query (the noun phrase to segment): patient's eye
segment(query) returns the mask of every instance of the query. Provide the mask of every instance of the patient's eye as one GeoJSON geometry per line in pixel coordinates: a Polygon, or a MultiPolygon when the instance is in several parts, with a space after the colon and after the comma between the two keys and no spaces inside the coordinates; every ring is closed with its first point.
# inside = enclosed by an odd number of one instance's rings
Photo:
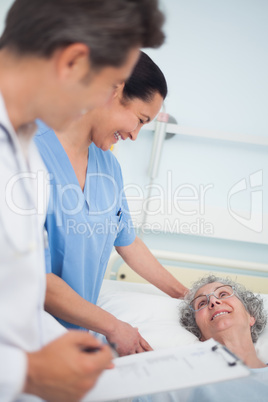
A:
{"type": "Polygon", "coordinates": [[[197,307],[197,309],[199,309],[203,307],[207,304],[207,300],[203,299],[202,299],[198,302],[197,307]]]}
{"type": "Polygon", "coordinates": [[[229,295],[229,293],[225,290],[223,291],[221,291],[219,295],[220,298],[223,298],[229,295]]]}

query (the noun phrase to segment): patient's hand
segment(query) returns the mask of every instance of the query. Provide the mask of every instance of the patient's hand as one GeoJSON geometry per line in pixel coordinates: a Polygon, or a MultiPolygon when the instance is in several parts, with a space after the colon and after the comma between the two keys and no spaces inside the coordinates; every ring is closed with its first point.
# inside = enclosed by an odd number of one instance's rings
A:
{"type": "Polygon", "coordinates": [[[139,333],[137,328],[132,327],[131,325],[123,321],[117,320],[116,326],[106,337],[109,342],[116,345],[116,349],[119,355],[122,356],[149,351],[153,350],[143,337],[139,333]]]}

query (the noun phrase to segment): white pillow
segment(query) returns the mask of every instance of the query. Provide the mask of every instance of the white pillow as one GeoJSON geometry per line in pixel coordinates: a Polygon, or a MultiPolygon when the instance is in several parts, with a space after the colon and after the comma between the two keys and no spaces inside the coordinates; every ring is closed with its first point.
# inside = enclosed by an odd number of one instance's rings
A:
{"type": "MultiPolygon", "coordinates": [[[[109,280],[105,280],[101,290],[97,305],[109,312],[119,319],[129,323],[133,326],[138,328],[140,333],[154,349],[161,349],[169,347],[181,346],[200,341],[196,337],[180,325],[179,320],[179,305],[182,301],[175,299],[169,297],[157,289],[152,285],[120,282],[109,280]]],[[[262,361],[268,363],[268,325],[265,330],[260,336],[256,344],[257,354],[262,361]]],[[[265,306],[268,312],[268,295],[262,295],[265,301],[265,306]]]]}
{"type": "MultiPolygon", "coordinates": [[[[258,357],[264,362],[268,364],[268,323],[260,336],[259,337],[255,345],[255,347],[258,357]]],[[[264,301],[264,304],[266,312],[268,313],[268,294],[263,294],[261,295],[264,301]]]]}

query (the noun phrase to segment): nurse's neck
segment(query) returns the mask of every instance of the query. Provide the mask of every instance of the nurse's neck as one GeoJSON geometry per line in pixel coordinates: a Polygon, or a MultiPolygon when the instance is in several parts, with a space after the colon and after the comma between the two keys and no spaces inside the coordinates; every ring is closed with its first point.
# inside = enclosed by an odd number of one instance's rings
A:
{"type": "Polygon", "coordinates": [[[88,159],[88,149],[91,143],[91,125],[89,117],[90,111],[87,115],[83,116],[78,120],[73,123],[68,128],[63,131],[55,131],[55,133],[58,138],[68,157],[73,168],[80,186],[83,192],[85,184],[87,171],[88,159]]]}
{"type": "Polygon", "coordinates": [[[75,157],[76,156],[80,158],[87,157],[88,153],[88,148],[92,142],[91,137],[91,112],[88,113],[72,123],[68,128],[66,128],[62,131],[55,131],[58,138],[69,157],[71,156],[75,157]]]}

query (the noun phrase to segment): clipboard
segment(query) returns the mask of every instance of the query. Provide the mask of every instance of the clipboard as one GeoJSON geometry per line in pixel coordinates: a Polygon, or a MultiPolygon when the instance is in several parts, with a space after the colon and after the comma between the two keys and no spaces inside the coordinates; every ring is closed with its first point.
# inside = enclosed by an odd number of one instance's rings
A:
{"type": "Polygon", "coordinates": [[[83,398],[83,402],[103,402],[174,390],[193,387],[248,376],[250,372],[243,362],[232,353],[224,346],[212,339],[207,341],[181,347],[172,348],[122,357],[114,360],[115,368],[111,370],[107,370],[102,374],[95,387],[83,398]]]}

